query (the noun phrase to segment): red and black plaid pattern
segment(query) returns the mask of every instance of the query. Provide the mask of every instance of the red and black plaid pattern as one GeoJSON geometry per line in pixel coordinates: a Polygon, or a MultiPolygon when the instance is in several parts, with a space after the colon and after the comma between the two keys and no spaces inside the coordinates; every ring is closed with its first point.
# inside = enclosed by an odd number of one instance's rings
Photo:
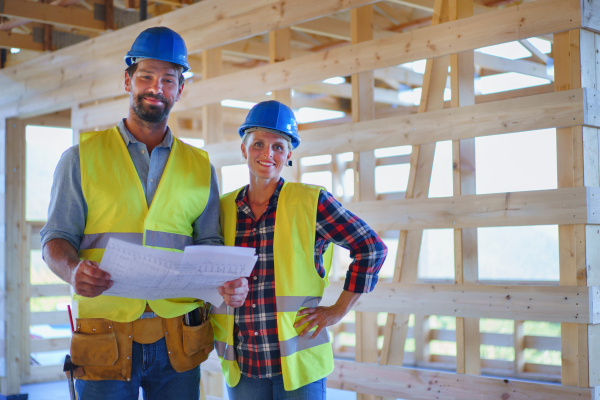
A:
{"type": "MultiPolygon", "coordinates": [[[[263,378],[274,376],[281,373],[277,325],[277,316],[274,271],[273,239],[278,199],[284,180],[280,179],[278,186],[270,199],[266,210],[258,220],[255,219],[247,201],[247,186],[237,195],[237,229],[235,241],[236,246],[256,248],[258,259],[249,281],[249,292],[244,305],[235,310],[235,319],[234,342],[239,366],[242,373],[250,377],[263,378]]],[[[350,250],[350,255],[354,259],[349,268],[343,289],[357,293],[366,293],[372,291],[377,282],[378,274],[387,254],[386,246],[373,230],[360,219],[347,210],[328,192],[322,191],[319,197],[316,226],[315,255],[315,267],[322,278],[325,272],[321,256],[327,249],[330,242],[350,250]]]]}

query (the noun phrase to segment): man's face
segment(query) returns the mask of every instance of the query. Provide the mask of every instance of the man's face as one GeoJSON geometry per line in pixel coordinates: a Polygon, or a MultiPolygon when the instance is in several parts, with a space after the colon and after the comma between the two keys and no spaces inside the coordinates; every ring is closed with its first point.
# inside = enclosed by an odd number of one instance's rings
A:
{"type": "Polygon", "coordinates": [[[146,122],[155,123],[161,122],[167,117],[175,102],[180,99],[183,87],[178,84],[179,71],[167,62],[151,59],[147,59],[138,63],[138,67],[130,79],[127,73],[125,73],[125,90],[130,93],[130,106],[132,111],[142,120],[146,122]]]}

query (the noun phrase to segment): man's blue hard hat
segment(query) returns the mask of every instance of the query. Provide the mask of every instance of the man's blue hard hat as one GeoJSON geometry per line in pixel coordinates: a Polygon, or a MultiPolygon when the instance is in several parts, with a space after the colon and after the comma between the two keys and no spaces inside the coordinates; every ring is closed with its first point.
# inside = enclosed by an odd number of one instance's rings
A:
{"type": "Polygon", "coordinates": [[[284,104],[274,100],[259,102],[250,110],[243,124],[238,128],[239,137],[243,137],[247,129],[254,128],[264,128],[276,131],[291,138],[292,149],[296,149],[299,145],[301,140],[298,134],[298,127],[296,119],[292,110],[284,104]]]}
{"type": "Polygon", "coordinates": [[[179,34],[166,27],[152,27],[141,32],[134,42],[130,50],[125,57],[125,62],[129,67],[133,64],[135,58],[147,58],[174,63],[183,67],[183,73],[190,69],[187,59],[187,50],[184,41],[179,34]]]}

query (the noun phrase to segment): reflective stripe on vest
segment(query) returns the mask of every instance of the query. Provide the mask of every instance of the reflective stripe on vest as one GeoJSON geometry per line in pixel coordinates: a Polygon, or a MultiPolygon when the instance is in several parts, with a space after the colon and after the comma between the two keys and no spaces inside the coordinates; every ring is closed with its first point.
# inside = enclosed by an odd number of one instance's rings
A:
{"type": "Polygon", "coordinates": [[[112,232],[110,233],[86,234],[83,235],[82,240],[80,244],[80,250],[97,249],[105,249],[107,245],[110,238],[113,238],[135,244],[143,245],[143,233],[117,232],[112,232]]]}
{"type": "MultiPolygon", "coordinates": [[[[208,157],[204,151],[189,146],[174,138],[171,152],[150,208],[148,208],[142,184],[118,128],[113,128],[105,131],[80,134],[80,157],[82,190],[87,206],[86,225],[79,252],[80,258],[100,262],[109,239],[116,238],[129,242],[171,251],[182,251],[186,245],[192,244],[193,223],[206,207],[210,191],[211,169],[208,157]]],[[[85,298],[75,294],[74,298],[79,302],[78,313],[79,318],[104,318],[119,322],[129,322],[135,320],[143,313],[147,303],[152,307],[153,311],[161,317],[170,318],[189,312],[198,306],[198,299],[186,298],[150,301],[109,296],[85,298]]]]}
{"type": "MultiPolygon", "coordinates": [[[[114,238],[131,243],[142,245],[144,242],[142,233],[108,232],[110,233],[104,233],[84,235],[80,245],[80,249],[105,249],[110,238],[114,238]]],[[[174,250],[178,250],[183,251],[186,246],[193,245],[193,239],[189,236],[165,232],[160,232],[147,230],[145,244],[148,246],[159,247],[174,250]]]]}
{"type": "MultiPolygon", "coordinates": [[[[293,390],[320,379],[332,372],[334,367],[331,343],[326,328],[314,339],[298,336],[307,324],[294,329],[293,324],[303,318],[296,315],[301,308],[316,307],[319,303],[329,279],[319,277],[314,265],[314,249],[316,230],[316,216],[319,194],[322,189],[314,186],[286,182],[282,188],[278,202],[273,246],[275,263],[275,287],[277,310],[277,323],[282,372],[285,390],[293,390]]],[[[222,350],[220,354],[223,372],[229,386],[236,386],[239,380],[240,371],[237,362],[230,361],[227,352],[233,344],[234,317],[229,310],[221,310],[213,313],[213,323],[215,338],[222,350]]],[[[235,200],[240,190],[221,196],[221,223],[226,245],[234,246],[237,224],[237,208],[235,200]]],[[[332,245],[323,256],[323,263],[327,277],[331,265],[332,245]]]]}

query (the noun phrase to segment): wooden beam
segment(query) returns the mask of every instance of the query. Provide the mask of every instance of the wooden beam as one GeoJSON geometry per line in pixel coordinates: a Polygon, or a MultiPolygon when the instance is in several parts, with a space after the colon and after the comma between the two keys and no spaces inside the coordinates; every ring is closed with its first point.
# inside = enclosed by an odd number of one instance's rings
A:
{"type": "Polygon", "coordinates": [[[219,46],[247,38],[345,9],[371,3],[375,0],[315,0],[285,3],[285,11],[280,0],[263,0],[251,2],[235,1],[206,0],[190,6],[119,30],[94,39],[94,46],[84,43],[80,43],[61,50],[56,56],[39,58],[34,62],[25,62],[16,67],[6,68],[0,75],[0,85],[3,89],[0,104],[6,105],[0,109],[1,116],[24,115],[22,105],[30,109],[29,115],[37,115],[62,109],[71,108],[73,100],[79,93],[82,97],[79,102],[93,100],[84,92],[92,87],[96,91],[101,91],[102,82],[111,82],[104,79],[106,75],[118,73],[122,76],[123,64],[123,57],[141,30],[159,25],[171,27],[179,32],[185,41],[190,54],[198,53],[205,49],[219,46]],[[40,93],[57,89],[61,91],[65,89],[72,94],[60,99],[53,96],[52,106],[45,100],[41,101],[40,93]],[[64,71],[66,79],[48,79],[45,69],[50,66],[56,70],[64,71]],[[83,93],[69,86],[82,84],[83,93]],[[194,20],[192,24],[186,22],[192,14],[194,20]],[[18,105],[16,99],[23,100],[29,98],[18,105]],[[91,80],[98,80],[94,87],[91,80]],[[78,73],[83,67],[85,74],[78,73]],[[98,60],[98,54],[102,54],[102,58],[98,60]],[[37,102],[34,106],[31,101],[37,102]]]}
{"type": "Polygon", "coordinates": [[[65,338],[37,339],[31,339],[31,352],[35,353],[40,352],[63,350],[69,352],[70,348],[70,344],[71,338],[67,337],[65,338]]]}
{"type": "Polygon", "coordinates": [[[74,28],[103,32],[105,31],[105,22],[94,19],[94,14],[88,11],[78,7],[59,7],[39,2],[35,3],[27,0],[3,0],[3,7],[0,11],[0,16],[12,17],[50,24],[57,24],[74,28]]]}
{"type": "Polygon", "coordinates": [[[529,51],[532,53],[533,58],[538,60],[539,61],[544,64],[548,64],[547,63],[549,57],[538,49],[532,43],[525,39],[523,40],[519,40],[519,43],[529,51]]]}
{"type": "MultiPolygon", "coordinates": [[[[399,314],[441,315],[457,317],[514,319],[519,320],[592,324],[600,323],[600,297],[596,292],[600,290],[598,287],[563,286],[510,286],[465,284],[391,283],[379,282],[373,292],[361,297],[353,308],[355,311],[374,312],[385,312],[399,314]]],[[[332,282],[325,292],[321,305],[332,305],[343,288],[343,282],[332,282]]]]}
{"type": "Polygon", "coordinates": [[[336,360],[334,372],[328,376],[328,387],[359,392],[364,392],[395,398],[432,400],[443,399],[466,399],[473,398],[473,389],[486,398],[493,399],[503,399],[554,400],[593,400],[597,398],[595,388],[578,388],[548,384],[466,375],[459,375],[448,372],[439,372],[393,366],[387,366],[336,360]]]}
{"type": "Polygon", "coordinates": [[[32,312],[30,320],[31,325],[48,324],[69,324],[69,318],[68,314],[63,311],[51,311],[49,312],[32,312]]]}
{"type": "MultiPolygon", "coordinates": [[[[352,98],[352,85],[347,83],[337,84],[336,85],[324,83],[314,83],[295,87],[294,91],[302,93],[313,94],[322,94],[342,98],[352,98]]],[[[405,106],[413,106],[412,101],[411,103],[398,99],[398,91],[394,90],[373,87],[371,91],[373,99],[375,103],[387,104],[405,106]]],[[[377,75],[369,72],[374,76],[377,75]]]]}
{"type": "MultiPolygon", "coordinates": [[[[276,90],[288,88],[338,75],[348,75],[355,72],[383,68],[420,59],[439,56],[546,33],[551,30],[561,30],[581,26],[579,1],[540,0],[517,7],[492,12],[478,17],[467,18],[458,25],[451,21],[443,31],[435,26],[382,39],[342,47],[300,58],[254,69],[237,75],[228,75],[227,79],[214,79],[196,83],[186,89],[180,108],[193,109],[209,103],[215,103],[227,98],[236,98],[262,94],[266,90],[276,90]],[[435,48],[427,47],[427,40],[431,37],[438,37],[435,48]],[[204,96],[203,93],[214,93],[214,96],[204,96]],[[519,21],[524,18],[522,24],[509,21],[519,21]],[[359,53],[360,64],[355,61],[359,53]],[[454,40],[460,34],[461,40],[454,40]],[[495,34],[498,29],[503,34],[495,34]]],[[[56,57],[52,60],[39,59],[34,63],[27,62],[19,65],[20,69],[6,68],[0,76],[4,96],[0,97],[0,115],[27,115],[69,108],[75,97],[91,99],[90,89],[97,93],[103,92],[103,85],[112,85],[111,80],[96,78],[96,73],[103,74],[116,73],[122,68],[120,59],[126,51],[124,37],[133,36],[128,27],[120,30],[119,41],[104,42],[111,34],[96,38],[93,55],[86,46],[75,45],[69,47],[64,57],[56,57]],[[57,69],[63,68],[67,71],[79,69],[79,65],[67,56],[72,51],[77,55],[77,59],[86,63],[86,74],[67,75],[72,77],[67,84],[55,79],[44,79],[45,74],[39,70],[39,65],[51,65],[57,69]],[[58,90],[52,93],[53,102],[47,102],[40,92],[58,90]],[[101,60],[93,59],[98,52],[107,55],[101,60]],[[95,85],[89,79],[96,79],[95,85]]],[[[215,35],[196,32],[193,43],[198,43],[199,38],[214,40],[215,35]]],[[[178,10],[161,17],[161,22],[167,26],[172,20],[168,17],[180,15],[178,10]]],[[[198,24],[204,23],[204,16],[215,16],[212,10],[203,14],[198,24]]],[[[328,0],[319,2],[319,7],[332,6],[328,0]]],[[[187,44],[191,48],[187,31],[182,31],[187,44]]],[[[284,22],[296,23],[286,13],[284,22]]],[[[205,1],[189,7],[198,7],[209,3],[205,1]]],[[[135,28],[142,29],[149,23],[145,22],[135,28]]],[[[220,43],[227,42],[229,36],[223,36],[220,43]]],[[[226,35],[232,35],[235,30],[229,30],[226,35]]],[[[307,14],[296,14],[297,19],[307,14]]],[[[238,31],[238,41],[242,34],[238,31]]]]}
{"type": "MultiPolygon", "coordinates": [[[[596,97],[592,89],[577,89],[572,91],[539,95],[429,112],[425,115],[413,114],[379,119],[372,121],[337,125],[303,131],[303,141],[312,145],[299,147],[294,153],[294,157],[303,157],[406,145],[416,145],[448,140],[455,140],[531,130],[583,124],[597,127],[595,115],[598,108],[593,102],[596,97]],[[531,118],[535,114],[539,114],[539,118],[531,118]],[[479,118],[473,119],[474,114],[479,118]]],[[[240,161],[234,149],[236,145],[231,143],[224,143],[218,145],[207,147],[213,163],[220,165],[233,165],[240,161]]],[[[93,109],[85,115],[90,118],[103,113],[95,113],[93,109]]]]}
{"type": "Polygon", "coordinates": [[[66,284],[50,284],[46,285],[31,285],[31,298],[37,297],[56,296],[70,296],[70,285],[66,284]]]}
{"type": "Polygon", "coordinates": [[[0,48],[10,49],[11,48],[17,48],[25,50],[38,51],[44,51],[44,43],[38,43],[33,41],[33,36],[31,35],[16,34],[8,31],[0,31],[0,48]]]}
{"type": "MultiPolygon", "coordinates": [[[[329,388],[360,392],[366,391],[378,395],[393,398],[407,398],[433,400],[458,400],[469,399],[472,395],[471,388],[478,388],[478,392],[490,399],[502,399],[503,394],[508,399],[549,400],[571,400],[580,399],[596,400],[596,388],[576,388],[547,383],[514,381],[510,378],[503,379],[466,375],[457,375],[451,372],[442,372],[393,366],[385,366],[351,361],[335,360],[335,371],[328,376],[327,384],[329,388]]],[[[211,355],[202,365],[203,371],[220,371],[220,363],[216,356],[211,355]]]]}
{"type": "Polygon", "coordinates": [[[527,75],[539,77],[553,81],[554,77],[548,74],[546,70],[546,66],[541,64],[530,61],[515,59],[517,60],[512,60],[478,52],[474,52],[474,60],[475,64],[485,68],[500,72],[515,72],[527,75]]]}
{"type": "Polygon", "coordinates": [[[263,93],[266,88],[277,90],[325,79],[331,76],[352,74],[387,67],[421,59],[439,57],[497,43],[519,39],[521,35],[538,35],[548,31],[549,24],[554,24],[553,30],[560,30],[575,25],[569,18],[578,19],[579,2],[550,0],[541,0],[517,7],[495,11],[482,15],[444,24],[443,30],[438,24],[415,32],[409,32],[385,38],[332,49],[325,54],[319,53],[280,63],[255,68],[247,72],[201,82],[185,94],[181,104],[191,108],[237,96],[248,96],[263,93]],[[436,37],[436,45],[431,47],[427,44],[431,37],[436,37]],[[215,93],[215,96],[200,96],[195,93],[215,93]],[[555,21],[548,20],[554,15],[562,15],[555,21]],[[539,20],[534,13],[539,13],[539,20]],[[522,23],[515,23],[523,19],[522,23]]]}
{"type": "Polygon", "coordinates": [[[599,208],[600,192],[599,188],[579,187],[547,190],[476,195],[467,195],[439,198],[395,200],[349,203],[345,205],[349,210],[358,215],[377,231],[398,230],[442,229],[474,228],[479,227],[563,224],[600,224],[600,212],[599,208]]]}
{"type": "MultiPolygon", "coordinates": [[[[434,6],[434,0],[387,0],[393,3],[397,3],[395,4],[403,5],[417,9],[419,9],[424,11],[433,12],[434,6]]],[[[474,10],[476,15],[481,13],[488,12],[494,9],[478,3],[474,3],[474,10]]]]}
{"type": "Polygon", "coordinates": [[[15,28],[18,28],[31,22],[31,21],[27,20],[17,19],[13,19],[11,20],[7,20],[0,23],[0,31],[10,31],[15,28]]]}

